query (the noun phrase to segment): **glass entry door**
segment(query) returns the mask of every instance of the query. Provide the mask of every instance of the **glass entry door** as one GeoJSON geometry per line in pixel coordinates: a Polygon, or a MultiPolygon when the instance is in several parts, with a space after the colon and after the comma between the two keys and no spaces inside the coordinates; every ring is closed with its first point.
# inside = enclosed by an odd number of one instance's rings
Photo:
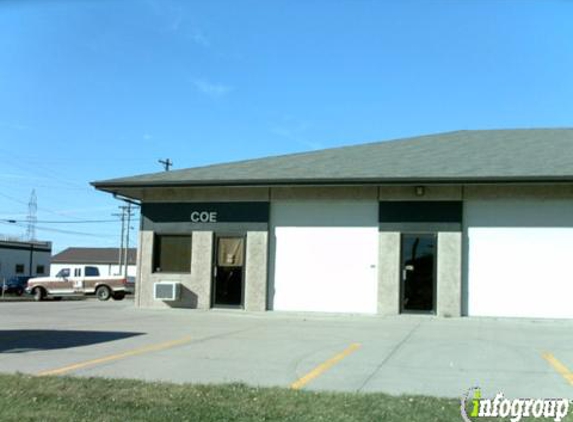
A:
{"type": "Polygon", "coordinates": [[[213,306],[243,307],[244,285],[245,240],[245,237],[236,236],[216,236],[214,263],[213,298],[213,306]]]}
{"type": "Polygon", "coordinates": [[[402,271],[401,290],[401,312],[422,312],[433,313],[435,310],[436,286],[436,270],[437,236],[434,234],[403,234],[401,241],[401,267],[402,271]]]}

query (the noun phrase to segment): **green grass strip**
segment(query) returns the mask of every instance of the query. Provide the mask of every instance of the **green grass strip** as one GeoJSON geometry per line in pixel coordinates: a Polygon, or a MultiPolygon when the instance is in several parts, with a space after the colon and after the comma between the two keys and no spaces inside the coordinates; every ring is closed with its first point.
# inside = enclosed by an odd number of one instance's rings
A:
{"type": "Polygon", "coordinates": [[[255,388],[239,384],[221,385],[183,385],[120,379],[57,377],[35,377],[23,375],[0,375],[0,421],[73,421],[77,422],[110,421],[165,421],[230,422],[234,421],[257,422],[283,421],[302,422],[350,422],[354,421],[425,422],[461,421],[459,401],[454,399],[441,399],[417,396],[404,396],[396,397],[378,393],[320,393],[290,390],[285,388],[255,388]]]}

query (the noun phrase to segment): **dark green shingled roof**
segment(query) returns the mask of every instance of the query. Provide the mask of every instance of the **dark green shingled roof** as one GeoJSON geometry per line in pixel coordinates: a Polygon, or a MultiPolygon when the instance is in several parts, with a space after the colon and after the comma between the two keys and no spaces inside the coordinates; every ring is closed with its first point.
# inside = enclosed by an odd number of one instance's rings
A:
{"type": "Polygon", "coordinates": [[[452,182],[484,182],[555,181],[573,181],[573,129],[521,129],[517,130],[493,130],[461,131],[308,152],[229,163],[94,182],[96,188],[106,190],[121,187],[171,186],[230,186],[318,184],[452,182]]]}

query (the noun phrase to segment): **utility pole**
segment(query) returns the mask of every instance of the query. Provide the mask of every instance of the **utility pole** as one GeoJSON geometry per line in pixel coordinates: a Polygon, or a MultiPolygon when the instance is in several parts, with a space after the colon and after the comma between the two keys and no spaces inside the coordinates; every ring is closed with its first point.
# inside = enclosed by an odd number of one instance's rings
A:
{"type": "Polygon", "coordinates": [[[169,171],[171,166],[173,165],[173,162],[168,158],[165,160],[158,160],[158,162],[164,166],[164,170],[167,171],[169,171]]]}
{"type": "Polygon", "coordinates": [[[131,217],[134,215],[132,211],[132,204],[128,202],[128,205],[118,206],[122,213],[116,213],[111,215],[118,217],[121,217],[121,227],[120,246],[118,256],[118,273],[127,277],[128,272],[129,258],[130,227],[131,221],[131,217]]]}
{"type": "Polygon", "coordinates": [[[128,273],[129,257],[129,245],[130,229],[130,225],[132,214],[131,207],[131,203],[128,203],[126,210],[127,218],[127,230],[126,234],[125,251],[125,258],[124,277],[127,277],[128,273]]]}
{"type": "Polygon", "coordinates": [[[123,212],[119,213],[112,214],[112,216],[121,217],[121,227],[120,246],[118,255],[118,273],[121,274],[122,272],[123,257],[124,249],[124,242],[125,220],[125,206],[121,206],[119,207],[122,211],[123,212]]]}

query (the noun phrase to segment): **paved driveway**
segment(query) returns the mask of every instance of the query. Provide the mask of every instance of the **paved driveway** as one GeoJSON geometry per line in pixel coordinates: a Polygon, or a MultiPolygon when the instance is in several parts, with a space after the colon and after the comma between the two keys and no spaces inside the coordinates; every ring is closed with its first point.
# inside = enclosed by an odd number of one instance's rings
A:
{"type": "Polygon", "coordinates": [[[112,302],[85,301],[0,303],[0,372],[20,372],[35,374],[120,377],[198,383],[242,382],[252,385],[279,386],[315,390],[374,391],[458,397],[471,387],[480,386],[484,396],[492,396],[500,390],[510,397],[573,397],[573,340],[573,321],[540,321],[472,318],[444,319],[422,316],[376,317],[307,315],[276,313],[247,313],[240,311],[148,310],[134,309],[132,301],[112,302]]]}

